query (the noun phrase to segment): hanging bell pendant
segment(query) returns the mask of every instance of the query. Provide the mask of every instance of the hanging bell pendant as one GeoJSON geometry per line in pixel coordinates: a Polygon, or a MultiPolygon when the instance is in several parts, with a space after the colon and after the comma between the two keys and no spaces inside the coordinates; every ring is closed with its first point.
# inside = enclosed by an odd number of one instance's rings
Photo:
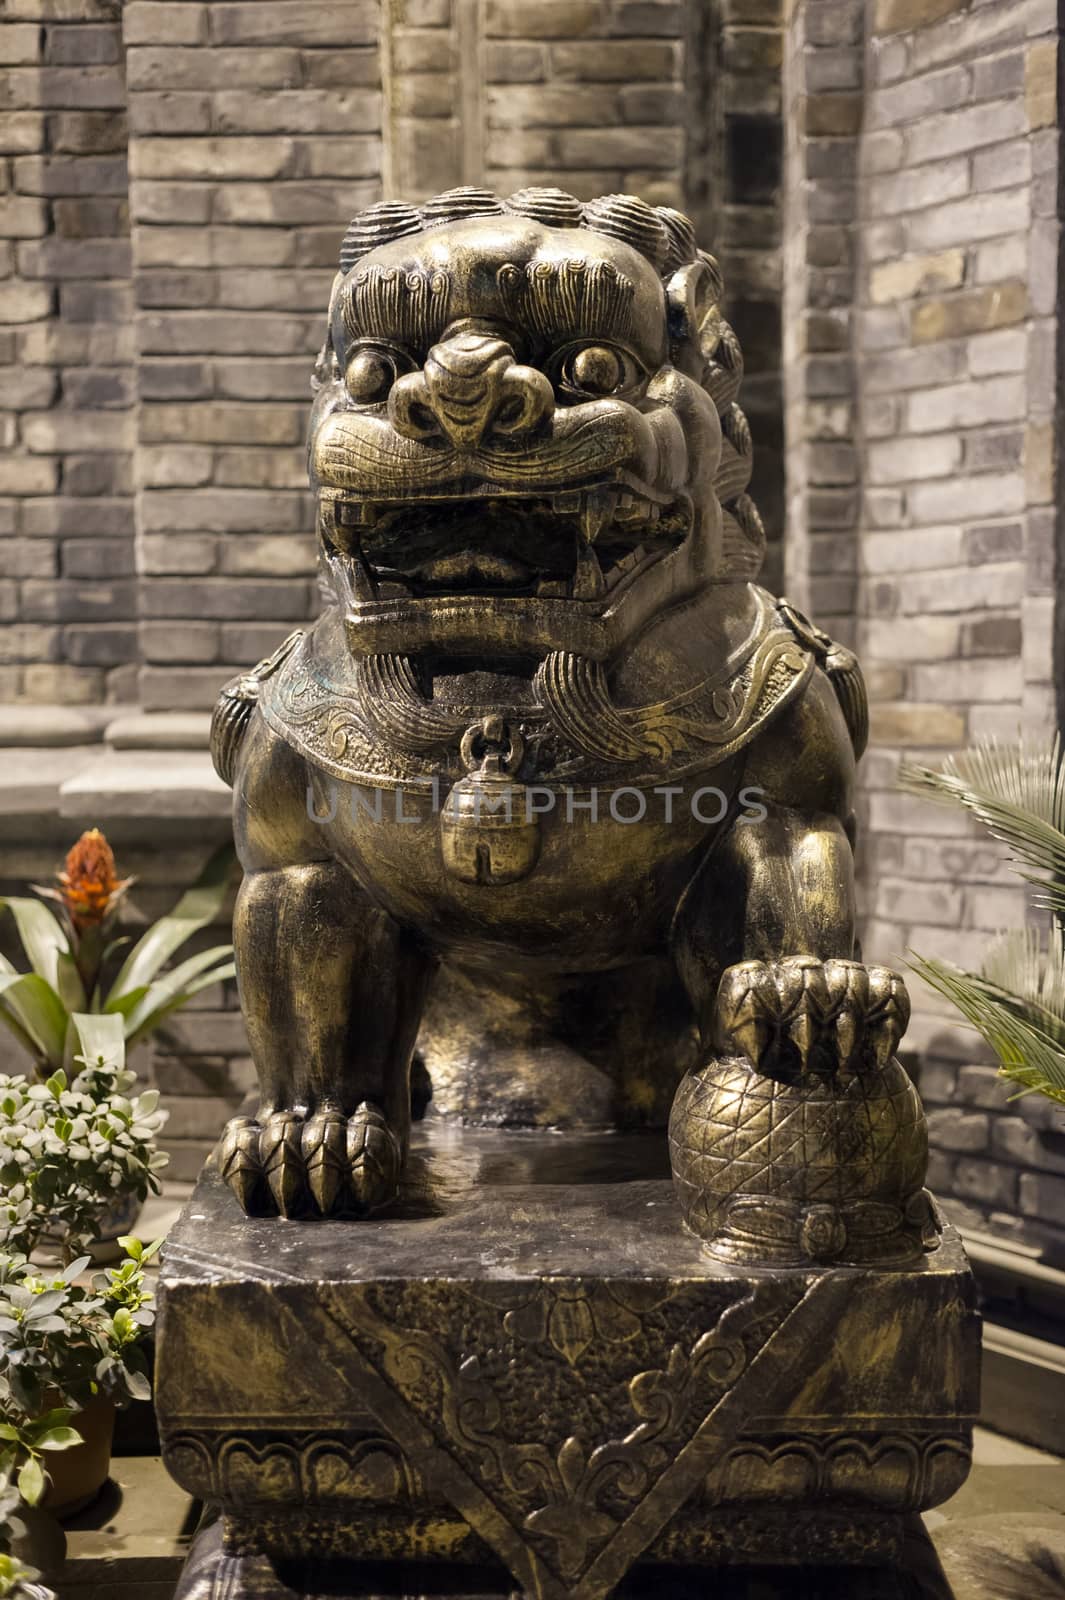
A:
{"type": "Polygon", "coordinates": [[[441,812],[440,831],[443,862],[449,875],[466,883],[493,886],[521,881],[534,869],[540,850],[539,818],[528,810],[526,786],[512,779],[522,760],[524,745],[519,732],[497,717],[489,717],[465,731],[460,751],[469,771],[451,788],[441,812]]]}

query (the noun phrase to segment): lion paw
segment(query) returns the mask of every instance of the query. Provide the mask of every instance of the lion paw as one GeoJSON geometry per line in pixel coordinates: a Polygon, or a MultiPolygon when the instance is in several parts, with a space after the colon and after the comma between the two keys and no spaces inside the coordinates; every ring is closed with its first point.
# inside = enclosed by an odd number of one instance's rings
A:
{"type": "Polygon", "coordinates": [[[890,969],[837,958],[823,962],[801,955],[776,962],[745,961],[729,967],[722,976],[717,999],[718,1027],[723,1047],[747,1057],[760,1069],[794,1065],[828,1071],[885,1065],[895,1051],[909,1021],[910,1004],[903,978],[890,969]]]}
{"type": "Polygon", "coordinates": [[[402,1159],[400,1143],[380,1109],[365,1101],[348,1117],[334,1110],[321,1110],[305,1118],[288,1111],[273,1112],[260,1120],[237,1116],[226,1125],[219,1147],[219,1166],[223,1177],[248,1215],[277,1214],[287,1218],[308,1214],[326,1216],[350,1215],[364,1216],[390,1202],[396,1195],[402,1159]]]}

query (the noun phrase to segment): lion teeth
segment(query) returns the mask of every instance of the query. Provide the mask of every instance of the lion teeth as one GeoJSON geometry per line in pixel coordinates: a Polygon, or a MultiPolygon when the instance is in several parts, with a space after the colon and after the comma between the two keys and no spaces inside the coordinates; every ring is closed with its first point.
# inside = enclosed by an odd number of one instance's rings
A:
{"type": "Polygon", "coordinates": [[[398,581],[378,579],[376,586],[377,599],[403,599],[411,597],[411,589],[406,585],[398,581]]]}
{"type": "Polygon", "coordinates": [[[583,537],[589,545],[593,544],[605,525],[612,521],[618,498],[616,492],[608,490],[592,490],[582,497],[580,516],[580,524],[583,537]]]}
{"type": "Polygon", "coordinates": [[[594,599],[602,595],[606,587],[604,576],[598,558],[589,545],[582,545],[579,551],[576,569],[572,589],[572,598],[580,600],[594,599]]]}
{"type": "Polygon", "coordinates": [[[536,596],[542,598],[566,598],[569,591],[567,583],[563,580],[546,579],[539,582],[536,589],[536,596]]]}

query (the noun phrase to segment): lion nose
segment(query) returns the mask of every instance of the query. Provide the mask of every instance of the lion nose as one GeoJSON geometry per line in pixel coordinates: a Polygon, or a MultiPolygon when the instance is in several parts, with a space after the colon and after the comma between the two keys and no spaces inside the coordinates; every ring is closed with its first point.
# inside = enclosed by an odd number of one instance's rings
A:
{"type": "Polygon", "coordinates": [[[442,436],[457,448],[472,449],[480,446],[489,435],[522,436],[532,432],[553,411],[554,397],[550,382],[538,370],[516,364],[513,349],[502,340],[488,335],[466,332],[445,340],[431,348],[422,371],[406,375],[393,386],[389,399],[389,415],[399,434],[421,441],[442,436]]]}

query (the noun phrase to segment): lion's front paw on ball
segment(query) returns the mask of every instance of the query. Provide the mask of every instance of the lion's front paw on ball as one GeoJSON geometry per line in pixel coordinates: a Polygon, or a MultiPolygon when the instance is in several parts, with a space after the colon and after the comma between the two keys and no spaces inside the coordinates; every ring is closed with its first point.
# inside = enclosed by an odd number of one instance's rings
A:
{"type": "Polygon", "coordinates": [[[728,968],[722,976],[716,1005],[721,1047],[745,1056],[758,1068],[797,1064],[800,1068],[855,1069],[867,1064],[882,1067],[893,1055],[909,1021],[910,1003],[902,976],[884,966],[868,966],[846,959],[819,960],[804,955],[773,962],[745,961],[728,968]]]}
{"type": "Polygon", "coordinates": [[[323,1217],[345,1215],[364,1216],[390,1202],[397,1193],[402,1160],[401,1143],[378,1107],[365,1101],[348,1116],[332,1109],[320,1110],[305,1118],[291,1111],[276,1111],[259,1120],[243,1117],[233,1118],[223,1133],[219,1149],[219,1167],[223,1177],[248,1215],[277,1214],[287,1218],[309,1214],[323,1217]]]}

